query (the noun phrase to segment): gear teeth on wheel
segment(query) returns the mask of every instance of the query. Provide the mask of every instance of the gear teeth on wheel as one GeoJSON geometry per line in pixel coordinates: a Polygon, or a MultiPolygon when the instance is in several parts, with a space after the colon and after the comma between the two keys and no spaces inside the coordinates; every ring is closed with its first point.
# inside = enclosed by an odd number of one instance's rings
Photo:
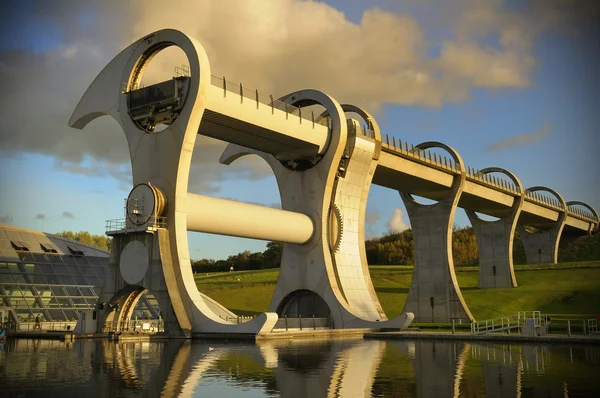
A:
{"type": "MultiPolygon", "coordinates": [[[[330,241],[330,249],[332,253],[338,252],[341,242],[343,234],[343,218],[341,212],[339,208],[336,204],[332,204],[330,208],[330,213],[334,212],[333,213],[337,221],[338,226],[337,231],[337,236],[336,236],[333,244],[331,244],[331,238],[330,241]]],[[[328,229],[331,231],[331,228],[328,229]]]]}

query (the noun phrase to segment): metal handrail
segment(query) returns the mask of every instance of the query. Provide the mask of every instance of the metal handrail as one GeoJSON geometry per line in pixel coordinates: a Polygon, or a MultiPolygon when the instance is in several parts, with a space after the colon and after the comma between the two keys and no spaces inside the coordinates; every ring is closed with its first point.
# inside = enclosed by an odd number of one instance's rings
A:
{"type": "Polygon", "coordinates": [[[329,127],[329,118],[322,118],[315,120],[313,116],[307,113],[303,114],[300,108],[279,100],[275,100],[271,94],[267,96],[262,94],[256,89],[252,89],[240,83],[234,83],[221,76],[211,75],[211,85],[222,88],[224,97],[226,97],[228,92],[240,96],[240,102],[243,103],[245,99],[251,100],[255,102],[258,110],[260,104],[268,106],[272,108],[272,110],[277,109],[286,113],[286,119],[289,119],[289,115],[296,115],[301,124],[303,119],[312,123],[314,128],[314,123],[329,127]]]}
{"type": "Polygon", "coordinates": [[[146,223],[139,225],[132,223],[128,218],[110,219],[105,221],[105,233],[111,233],[123,231],[142,230],[155,230],[159,228],[166,228],[167,224],[166,217],[159,217],[151,216],[146,223]]]}
{"type": "Polygon", "coordinates": [[[31,321],[22,321],[18,323],[17,328],[18,331],[69,331],[67,330],[73,331],[78,321],[42,321],[38,323],[31,321]]]}
{"type": "MultiPolygon", "coordinates": [[[[411,157],[426,163],[432,164],[440,168],[459,174],[461,170],[455,165],[453,160],[430,152],[421,150],[408,143],[385,134],[382,138],[382,146],[390,151],[400,154],[404,157],[411,157]]],[[[518,189],[512,181],[501,179],[482,173],[475,169],[465,165],[466,174],[468,179],[476,181],[481,184],[490,186],[502,191],[513,193],[519,193],[518,189]]],[[[525,199],[543,206],[562,211],[564,207],[554,198],[548,197],[535,192],[525,191],[525,199]]],[[[567,210],[568,215],[577,217],[592,222],[597,222],[596,218],[579,209],[569,208],[567,210]]]]}
{"type": "Polygon", "coordinates": [[[471,332],[474,334],[482,334],[508,331],[510,334],[510,330],[519,328],[525,324],[525,319],[534,319],[534,327],[538,328],[547,325],[549,321],[547,314],[543,314],[539,311],[522,311],[514,314],[471,323],[471,332]]]}
{"type": "Polygon", "coordinates": [[[139,319],[137,320],[131,319],[120,324],[123,326],[119,329],[119,322],[115,320],[115,321],[104,322],[102,329],[102,333],[115,332],[122,332],[145,333],[157,333],[164,332],[165,328],[165,321],[161,318],[157,319],[147,319],[143,320],[139,319]]]}

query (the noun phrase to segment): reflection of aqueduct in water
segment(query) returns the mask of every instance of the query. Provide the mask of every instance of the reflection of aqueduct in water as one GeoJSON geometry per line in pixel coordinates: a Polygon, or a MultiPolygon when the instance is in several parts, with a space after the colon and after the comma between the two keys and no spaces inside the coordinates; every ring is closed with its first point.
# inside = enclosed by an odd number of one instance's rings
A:
{"type": "MultiPolygon", "coordinates": [[[[554,397],[574,396],[591,390],[577,383],[585,366],[586,375],[595,375],[600,349],[596,346],[572,347],[534,344],[500,345],[483,342],[416,340],[379,341],[375,340],[284,341],[260,341],[255,344],[205,343],[180,339],[159,342],[115,343],[104,340],[77,340],[70,346],[55,340],[12,340],[10,350],[31,349],[28,345],[37,344],[38,355],[46,357],[46,348],[61,346],[66,356],[51,356],[42,361],[48,365],[40,370],[39,363],[24,355],[13,356],[5,365],[7,374],[26,374],[46,372],[59,380],[69,380],[73,395],[88,395],[108,396],[118,390],[120,394],[169,397],[190,396],[205,393],[200,384],[216,380],[239,387],[251,387],[285,397],[407,396],[432,397],[484,396],[489,397],[547,396],[554,397]],[[56,375],[56,369],[64,367],[64,359],[77,357],[81,368],[75,372],[69,366],[56,375]]],[[[7,379],[5,388],[16,392],[22,380],[7,379]]],[[[48,387],[50,395],[57,385],[53,384],[48,387]]]]}
{"type": "MultiPolygon", "coordinates": [[[[523,375],[543,375],[552,364],[548,347],[543,345],[522,345],[512,346],[454,341],[413,340],[391,341],[366,340],[362,341],[333,340],[317,342],[262,341],[251,345],[204,344],[193,342],[160,344],[161,350],[151,351],[156,360],[140,361],[139,357],[144,343],[111,344],[104,342],[96,344],[96,355],[101,363],[115,363],[125,388],[160,392],[161,397],[192,396],[205,377],[213,378],[216,373],[231,372],[226,376],[236,384],[274,389],[283,397],[308,397],[387,396],[452,397],[469,396],[473,388],[484,390],[487,397],[520,397],[523,388],[541,393],[545,396],[562,396],[564,381],[555,379],[549,383],[527,382],[523,375]],[[148,375],[149,386],[141,387],[145,382],[141,374],[148,375]],[[385,370],[380,368],[386,362],[385,370]]],[[[570,370],[563,380],[573,377],[570,370]]]]}
{"type": "Polygon", "coordinates": [[[519,224],[529,262],[556,262],[558,243],[562,234],[586,234],[598,229],[599,219],[596,211],[582,202],[565,202],[559,194],[542,186],[524,190],[517,177],[503,169],[471,170],[451,147],[431,141],[413,147],[382,135],[374,118],[368,112],[351,105],[341,105],[330,96],[315,90],[302,90],[277,99],[212,76],[206,52],[196,40],[176,30],[162,30],[144,37],[126,48],[105,67],[83,96],[70,121],[71,127],[82,128],[97,117],[109,114],[119,122],[126,136],[131,157],[134,189],[129,194],[126,221],[108,228],[114,238],[110,274],[105,281],[100,300],[118,305],[119,311],[104,310],[100,319],[115,321],[118,326],[130,318],[136,302],[147,289],[155,293],[169,334],[190,336],[194,333],[262,333],[272,331],[279,316],[311,315],[332,319],[334,328],[405,328],[413,319],[430,321],[473,320],[457,285],[451,254],[451,229],[457,206],[466,209],[476,231],[480,252],[480,288],[517,286],[512,265],[512,240],[519,224]],[[268,312],[240,325],[225,320],[235,315],[197,290],[190,266],[187,231],[203,232],[285,242],[280,274],[268,312]],[[377,298],[369,275],[363,241],[366,204],[371,183],[398,190],[409,214],[415,241],[415,269],[403,315],[388,321],[377,298]],[[262,157],[273,169],[280,191],[282,210],[188,193],[188,179],[193,148],[198,133],[230,142],[220,160],[226,165],[249,153],[262,157]],[[180,47],[187,56],[190,73],[149,87],[139,88],[145,65],[161,50],[172,45],[180,47]],[[430,207],[417,203],[412,195],[439,201],[430,207]],[[479,219],[477,212],[500,218],[493,223],[479,219]],[[450,160],[430,151],[436,147],[450,153],[450,160]],[[155,128],[158,123],[168,126],[162,132],[155,128]]]}

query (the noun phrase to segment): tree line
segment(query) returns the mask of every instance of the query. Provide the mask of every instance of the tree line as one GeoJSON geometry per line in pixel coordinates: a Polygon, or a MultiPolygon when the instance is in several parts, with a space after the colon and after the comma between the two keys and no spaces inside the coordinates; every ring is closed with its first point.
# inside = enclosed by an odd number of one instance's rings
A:
{"type": "MultiPolygon", "coordinates": [[[[414,245],[412,228],[398,233],[388,233],[380,237],[366,240],[365,245],[368,265],[414,265],[414,245]]],[[[192,262],[193,272],[210,272],[229,271],[231,266],[235,270],[248,270],[272,268],[279,268],[283,246],[282,242],[269,242],[265,251],[253,253],[246,251],[229,257],[225,260],[204,259],[192,262]]],[[[600,233],[590,236],[584,236],[573,239],[568,237],[563,237],[559,249],[559,262],[588,261],[600,260],[600,233]]],[[[463,228],[454,227],[452,237],[452,253],[455,266],[477,266],[479,261],[479,253],[475,233],[472,227],[468,226],[463,228]]],[[[523,244],[517,232],[513,244],[513,260],[515,264],[526,264],[526,258],[523,244]]]]}
{"type": "MultiPolygon", "coordinates": [[[[221,272],[228,271],[233,267],[234,271],[276,268],[280,267],[283,246],[281,242],[270,241],[263,252],[251,252],[247,250],[224,259],[217,260],[204,258],[199,260],[192,260],[191,264],[194,272],[221,272]]],[[[365,244],[367,260],[369,265],[414,265],[414,244],[412,228],[401,232],[395,233],[390,232],[380,237],[366,240],[365,244]]],[[[575,238],[564,236],[561,240],[559,248],[559,262],[590,261],[600,260],[600,232],[592,236],[583,236],[575,238]]],[[[469,226],[461,228],[455,226],[452,235],[452,253],[455,266],[477,266],[479,259],[478,246],[473,228],[469,226]]],[[[110,251],[112,239],[102,235],[94,235],[84,231],[79,232],[63,231],[55,235],[87,244],[110,251]]],[[[527,264],[523,244],[517,232],[513,244],[513,260],[515,264],[527,264]]]]}
{"type": "MultiPolygon", "coordinates": [[[[369,265],[414,265],[414,242],[412,229],[408,229],[404,231],[395,233],[391,232],[381,237],[368,240],[365,241],[367,260],[369,265]]],[[[478,264],[478,248],[474,232],[471,226],[460,229],[455,226],[453,230],[452,239],[452,252],[455,265],[462,266],[478,264]]]]}
{"type": "Polygon", "coordinates": [[[283,246],[282,242],[271,241],[267,243],[265,251],[252,253],[248,250],[237,254],[229,256],[226,260],[217,260],[204,258],[200,260],[192,260],[191,263],[193,272],[197,273],[204,272],[218,272],[229,271],[232,266],[235,271],[275,268],[280,268],[283,246]]]}
{"type": "Polygon", "coordinates": [[[65,231],[55,233],[54,235],[85,244],[99,248],[105,250],[110,250],[112,246],[112,238],[108,237],[104,235],[100,235],[90,234],[89,232],[85,231],[74,232],[65,230],[65,231]]]}

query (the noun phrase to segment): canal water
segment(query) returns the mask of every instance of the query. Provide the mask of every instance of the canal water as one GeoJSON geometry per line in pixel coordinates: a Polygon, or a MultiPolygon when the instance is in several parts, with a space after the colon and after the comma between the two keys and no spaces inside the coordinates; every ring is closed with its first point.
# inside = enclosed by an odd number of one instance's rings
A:
{"type": "Polygon", "coordinates": [[[330,341],[235,343],[172,341],[167,342],[119,343],[96,340],[69,342],[46,340],[9,340],[0,346],[0,397],[301,397],[600,397],[600,347],[596,345],[497,344],[476,342],[417,340],[411,341],[346,340],[330,341]]]}

